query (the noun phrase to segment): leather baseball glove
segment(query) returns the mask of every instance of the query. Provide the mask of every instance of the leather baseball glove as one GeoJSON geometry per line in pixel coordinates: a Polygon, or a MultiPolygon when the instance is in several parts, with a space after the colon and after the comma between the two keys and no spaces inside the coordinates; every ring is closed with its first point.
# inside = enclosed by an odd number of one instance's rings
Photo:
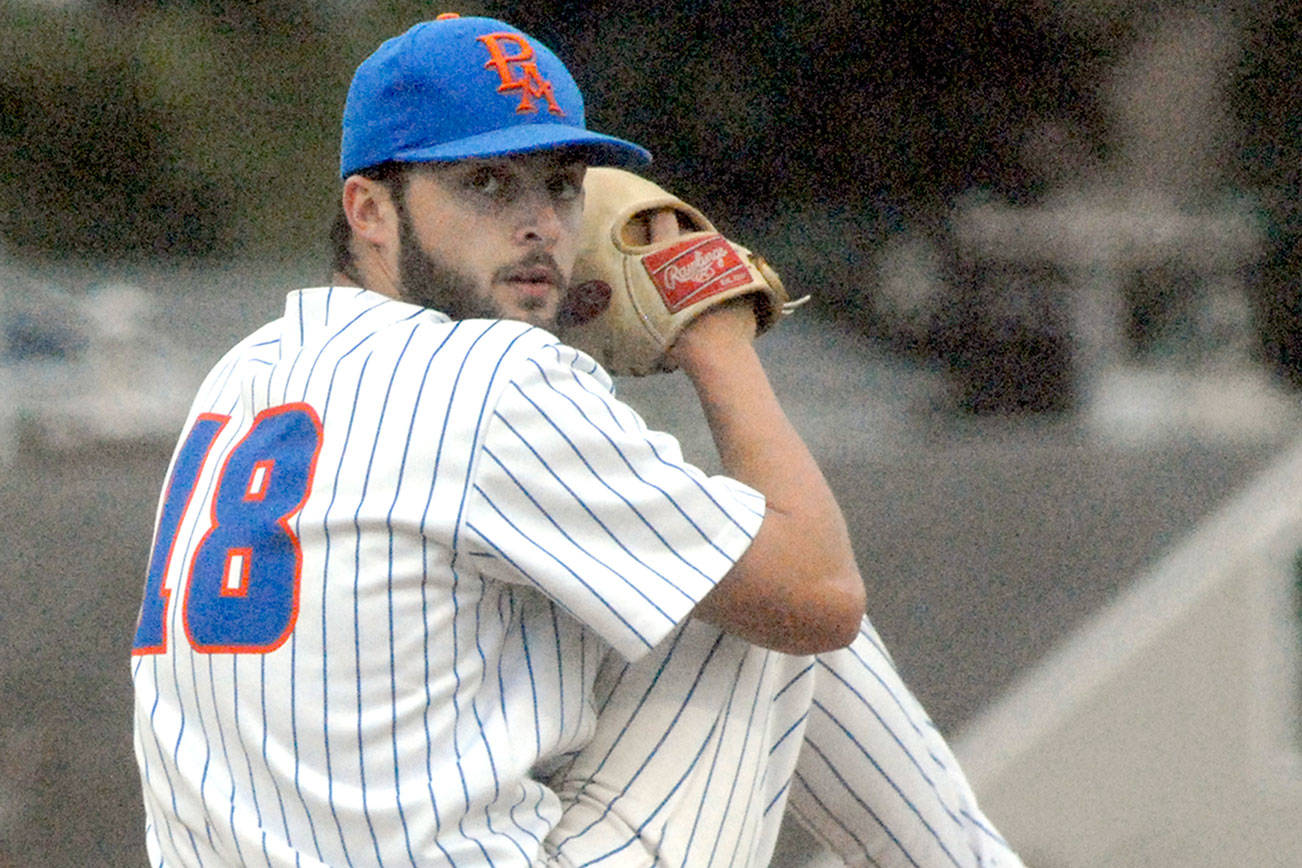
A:
{"type": "Polygon", "coordinates": [[[704,311],[730,298],[753,297],[758,333],[767,331],[808,297],[792,302],[776,272],[761,257],[722,236],[701,212],[641,176],[619,169],[593,167],[586,172],[583,229],[569,294],[558,318],[558,337],[596,358],[613,375],[643,375],[674,370],[666,354],[684,328],[704,311]],[[663,208],[674,212],[681,234],[667,242],[647,243],[646,216],[663,208]]]}

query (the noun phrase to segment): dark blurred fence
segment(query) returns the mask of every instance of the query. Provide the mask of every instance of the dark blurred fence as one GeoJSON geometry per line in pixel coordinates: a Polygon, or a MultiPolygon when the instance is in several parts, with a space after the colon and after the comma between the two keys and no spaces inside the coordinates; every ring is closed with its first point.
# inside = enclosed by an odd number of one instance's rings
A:
{"type": "MultiPolygon", "coordinates": [[[[761,234],[778,211],[846,218],[861,236],[853,249],[814,251],[814,257],[855,257],[856,279],[817,287],[822,301],[872,333],[884,332],[863,254],[903,231],[941,233],[958,197],[977,189],[1014,203],[1034,200],[1051,180],[1025,155],[1045,123],[1070,126],[1096,156],[1107,157],[1110,119],[1097,86],[1121,54],[1152,27],[1160,9],[1189,4],[1043,4],[1012,0],[910,4],[833,0],[811,5],[709,0],[667,5],[542,0],[524,6],[500,2],[460,2],[460,13],[502,16],[543,38],[569,62],[587,95],[590,124],[647,144],[658,158],[650,173],[717,217],[724,229],[761,234]]],[[[319,250],[334,206],[338,117],[351,70],[377,43],[438,10],[415,0],[352,3],[101,0],[53,4],[9,0],[0,4],[0,168],[0,248],[24,257],[114,259],[231,256],[299,261],[319,250]]],[[[1252,291],[1263,357],[1293,381],[1302,384],[1302,304],[1298,300],[1302,131],[1297,123],[1302,6],[1276,0],[1215,5],[1238,36],[1238,56],[1226,89],[1237,129],[1223,166],[1225,182],[1259,202],[1272,243],[1252,291]]]]}
{"type": "MultiPolygon", "coordinates": [[[[1070,113],[1093,128],[1091,82],[1119,37],[1112,33],[1073,33],[1032,5],[1012,0],[978,3],[943,0],[922,6],[838,0],[809,5],[722,1],[656,5],[554,0],[527,4],[461,2],[460,12],[497,14],[538,35],[567,59],[587,94],[591,124],[646,143],[659,158],[651,171],[732,222],[762,217],[788,200],[876,212],[881,232],[897,222],[937,218],[954,192],[979,184],[1014,193],[1035,183],[1016,160],[1019,134],[1035,116],[1070,113]]],[[[338,115],[351,69],[380,41],[437,10],[422,2],[324,3],[294,0],[252,4],[203,0],[155,2],[0,3],[0,96],[0,170],[31,183],[0,193],[0,230],[11,246],[36,254],[112,256],[275,254],[286,245],[313,243],[333,194],[338,115]],[[33,194],[43,219],[30,220],[33,194]]]]}

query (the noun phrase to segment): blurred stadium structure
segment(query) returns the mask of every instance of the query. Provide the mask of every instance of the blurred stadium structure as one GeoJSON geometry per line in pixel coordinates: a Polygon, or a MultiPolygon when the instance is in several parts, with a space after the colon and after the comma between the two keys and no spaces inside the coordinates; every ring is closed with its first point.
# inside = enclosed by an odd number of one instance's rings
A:
{"type": "Polygon", "coordinates": [[[0,466],[13,458],[24,439],[40,449],[57,452],[109,445],[169,442],[181,427],[187,406],[208,361],[188,350],[179,336],[162,332],[154,321],[162,299],[134,284],[114,281],[94,284],[79,292],[70,291],[44,275],[26,274],[0,260],[0,379],[6,395],[0,414],[0,466]]]}
{"type": "MultiPolygon", "coordinates": [[[[1300,10],[1292,3],[949,2],[892,14],[851,0],[829,0],[816,23],[798,9],[701,3],[746,26],[720,56],[771,57],[775,78],[718,77],[740,64],[677,58],[688,80],[668,98],[684,115],[683,142],[661,142],[661,176],[775,262],[788,284],[819,301],[761,344],[780,390],[842,497],[873,592],[873,616],[919,695],[958,745],[989,810],[1034,867],[1301,865],[1302,745],[1298,578],[1302,348],[1300,10]],[[736,163],[717,173],[694,154],[726,135],[736,163]],[[782,57],[745,49],[779,34],[782,57]],[[742,128],[720,133],[728,114],[745,114],[742,128]]],[[[300,210],[325,200],[295,173],[312,160],[330,166],[333,132],[313,140],[324,96],[342,85],[302,60],[330,38],[354,55],[372,34],[315,4],[10,3],[0,13],[22,21],[0,36],[24,71],[1,81],[0,166],[20,178],[32,153],[50,155],[32,182],[51,191],[51,220],[18,222],[22,201],[0,199],[0,349],[0,576],[9,605],[0,615],[0,811],[0,865],[138,862],[139,813],[129,744],[127,650],[157,488],[192,390],[227,343],[276,314],[282,291],[320,279],[300,210]],[[204,122],[231,130],[241,119],[211,93],[214,80],[259,93],[242,140],[205,132],[204,122]],[[62,56],[59,41],[93,14],[90,61],[62,56]],[[60,16],[44,54],[23,41],[46,6],[60,16]],[[290,220],[295,254],[274,250],[276,218],[290,220]],[[222,39],[251,42],[256,61],[224,55],[222,39]],[[257,176],[252,142],[267,151],[268,176],[257,176]],[[134,47],[107,47],[117,32],[134,33],[134,47]],[[247,203],[252,229],[232,216],[247,203]]],[[[567,52],[603,65],[630,47],[610,35],[658,24],[645,52],[668,45],[701,9],[613,14],[613,4],[537,3],[529,28],[579,21],[567,52]]],[[[709,454],[708,438],[678,380],[666,376],[619,386],[653,423],[681,430],[688,454],[709,454]]],[[[663,116],[616,75],[592,111],[632,139],[650,136],[663,116]]],[[[375,29],[426,7],[358,3],[375,29]]],[[[811,846],[793,830],[779,861],[802,864],[811,846]]]]}
{"type": "Polygon", "coordinates": [[[1021,848],[1028,864],[1058,868],[1094,866],[1282,866],[1302,865],[1302,693],[1302,513],[1302,446],[1294,445],[1228,504],[1214,513],[1106,608],[1100,611],[969,724],[955,747],[991,815],[1021,848]]]}

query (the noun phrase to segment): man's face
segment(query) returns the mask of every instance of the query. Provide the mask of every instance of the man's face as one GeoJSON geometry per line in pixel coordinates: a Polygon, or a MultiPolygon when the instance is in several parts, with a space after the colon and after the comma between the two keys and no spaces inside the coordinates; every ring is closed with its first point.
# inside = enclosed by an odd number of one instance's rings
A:
{"type": "Polygon", "coordinates": [[[411,173],[400,213],[399,277],[404,300],[441,310],[456,319],[487,317],[516,319],[551,329],[574,264],[583,204],[582,187],[585,165],[554,153],[497,159],[470,160],[422,166],[411,173]]]}

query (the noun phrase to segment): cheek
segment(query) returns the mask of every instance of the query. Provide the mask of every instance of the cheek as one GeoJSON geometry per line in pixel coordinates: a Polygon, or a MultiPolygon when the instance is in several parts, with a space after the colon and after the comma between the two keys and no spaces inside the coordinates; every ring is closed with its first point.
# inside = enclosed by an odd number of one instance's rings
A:
{"type": "Polygon", "coordinates": [[[474,277],[477,284],[481,281],[481,271],[486,269],[484,251],[492,246],[487,243],[488,236],[484,227],[474,225],[473,221],[460,220],[437,226],[437,231],[427,232],[422,240],[425,251],[449,268],[464,275],[474,277]]]}
{"type": "Polygon", "coordinates": [[[553,254],[559,266],[568,280],[580,245],[582,226],[582,217],[581,212],[576,210],[572,215],[567,215],[562,220],[563,231],[557,240],[553,254]]]}

